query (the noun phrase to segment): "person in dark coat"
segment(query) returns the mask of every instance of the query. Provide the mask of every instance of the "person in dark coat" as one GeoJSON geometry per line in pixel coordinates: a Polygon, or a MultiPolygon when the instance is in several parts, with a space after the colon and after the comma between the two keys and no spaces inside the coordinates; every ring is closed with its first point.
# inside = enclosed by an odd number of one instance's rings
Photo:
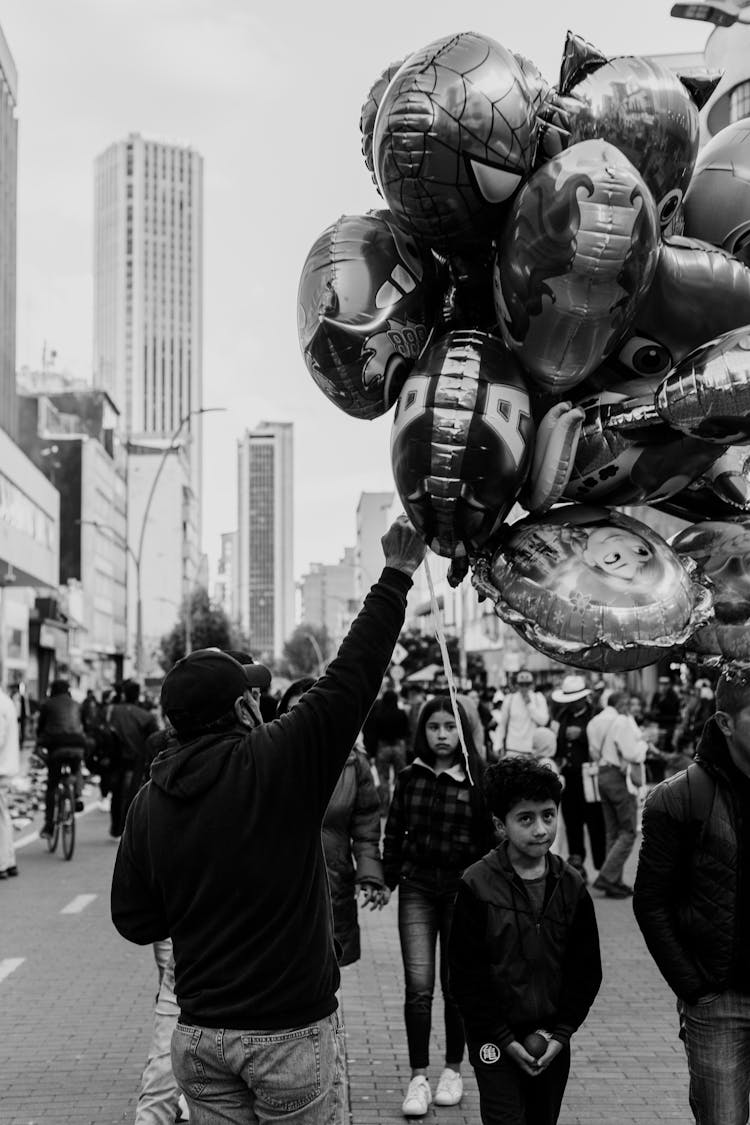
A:
{"type": "Polygon", "coordinates": [[[396,777],[406,764],[407,748],[410,732],[408,717],[405,711],[399,706],[398,697],[395,691],[389,689],[384,691],[380,699],[374,706],[369,720],[375,747],[374,762],[379,781],[378,786],[382,815],[387,815],[396,777]]]}
{"type": "MultiPolygon", "coordinates": [[[[348,757],[326,810],[323,822],[322,839],[331,896],[338,962],[341,967],[357,962],[361,955],[357,895],[361,892],[361,905],[379,909],[388,903],[391,891],[385,886],[380,846],[380,802],[366,754],[355,745],[348,757]]],[[[303,677],[291,684],[279,701],[277,713],[279,717],[295,707],[304,693],[317,682],[311,677],[303,677]]]]}
{"type": "Polygon", "coordinates": [[[662,753],[667,754],[672,753],[674,732],[681,715],[682,705],[680,697],[675,689],[670,676],[661,674],[658,679],[657,691],[652,697],[647,718],[658,725],[659,731],[659,739],[658,748],[662,753]]]}
{"type": "Polygon", "coordinates": [[[110,835],[117,838],[121,835],[128,809],[147,774],[147,738],[159,729],[155,714],[140,705],[140,685],[134,681],[126,681],[122,686],[123,702],[115,703],[108,711],[108,726],[114,740],[115,754],[110,774],[111,804],[111,818],[110,835]]]}
{"type": "Polygon", "coordinates": [[[73,774],[76,796],[76,812],[84,810],[81,798],[83,786],[81,765],[87,741],[82,722],[80,705],[71,697],[69,681],[62,679],[55,679],[50,686],[50,695],[40,708],[36,733],[37,746],[45,748],[47,755],[47,782],[45,798],[45,821],[39,836],[44,837],[51,836],[54,813],[55,794],[63,766],[69,765],[73,774]]]}
{"type": "Polygon", "coordinates": [[[655,787],[646,800],[643,816],[643,835],[634,889],[633,910],[650,952],[667,984],[675,992],[690,1076],[689,1104],[698,1125],[747,1122],[750,1096],[750,858],[750,669],[740,666],[723,670],[716,689],[716,714],[705,724],[693,764],[655,787]]]}

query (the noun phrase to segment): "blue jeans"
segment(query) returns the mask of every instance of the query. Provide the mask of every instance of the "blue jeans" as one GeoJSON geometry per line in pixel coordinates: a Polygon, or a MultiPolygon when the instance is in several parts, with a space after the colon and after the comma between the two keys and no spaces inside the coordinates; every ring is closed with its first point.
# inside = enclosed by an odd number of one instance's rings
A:
{"type": "Polygon", "coordinates": [[[343,1125],[346,1119],[343,1032],[338,1013],[334,1013],[311,1025],[285,1030],[232,1030],[186,1025],[178,1021],[172,1039],[172,1062],[174,1073],[188,1103],[191,1125],[259,1125],[266,1122],[284,1122],[288,1125],[343,1125]]]}
{"type": "Polygon", "coordinates": [[[632,852],[636,837],[637,813],[637,804],[636,797],[628,791],[624,774],[616,766],[605,766],[599,768],[598,781],[605,827],[606,847],[606,855],[599,873],[601,878],[615,884],[622,883],[624,865],[632,852]]]}
{"type": "Polygon", "coordinates": [[[447,1063],[457,1063],[462,1060],[465,1046],[463,1023],[448,986],[448,940],[459,880],[456,874],[430,870],[402,879],[399,886],[398,923],[405,978],[405,1001],[404,1010],[410,1065],[412,1069],[426,1069],[429,1064],[429,1047],[432,1005],[436,971],[436,948],[438,937],[440,942],[440,981],[443,996],[447,1063]]]}
{"type": "Polygon", "coordinates": [[[747,1125],[749,1114],[750,1092],[750,995],[727,991],[702,998],[698,1004],[677,1003],[681,1018],[690,1079],[689,1102],[697,1125],[747,1125]]]}

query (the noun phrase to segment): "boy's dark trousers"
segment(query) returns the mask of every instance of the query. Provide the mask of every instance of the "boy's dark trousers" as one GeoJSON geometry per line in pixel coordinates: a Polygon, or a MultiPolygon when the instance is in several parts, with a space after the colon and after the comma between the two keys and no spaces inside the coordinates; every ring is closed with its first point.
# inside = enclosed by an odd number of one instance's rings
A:
{"type": "MultiPolygon", "coordinates": [[[[557,1125],[570,1067],[570,1047],[566,1045],[549,1066],[537,1077],[528,1076],[503,1050],[497,1062],[483,1062],[480,1056],[481,1042],[468,1043],[470,1061],[475,1073],[480,1096],[480,1114],[483,1125],[557,1125]]],[[[493,1052],[485,1052],[491,1057],[493,1052]]]]}

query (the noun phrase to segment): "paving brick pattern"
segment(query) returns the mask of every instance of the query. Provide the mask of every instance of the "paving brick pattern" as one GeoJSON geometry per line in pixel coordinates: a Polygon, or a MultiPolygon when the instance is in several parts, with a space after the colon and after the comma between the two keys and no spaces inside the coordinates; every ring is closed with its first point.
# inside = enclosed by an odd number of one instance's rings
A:
{"type": "Polygon", "coordinates": [[[44,842],[37,840],[18,852],[19,877],[0,883],[0,960],[23,957],[25,961],[0,983],[0,1125],[108,1125],[133,1120],[139,1078],[146,1056],[157,976],[151,948],[139,948],[120,939],[109,918],[109,888],[117,843],[108,837],[108,814],[95,810],[77,819],[78,840],[72,861],[47,853],[44,842]],[[96,898],[79,913],[61,915],[60,910],[80,894],[96,894],[96,898]]]}
{"type": "MultiPolygon", "coordinates": [[[[79,837],[73,861],[66,863],[37,840],[17,853],[21,877],[0,883],[0,959],[25,958],[20,967],[0,981],[0,1125],[112,1125],[133,1120],[140,1075],[148,1047],[156,972],[150,947],[138,948],[120,939],[109,919],[109,888],[116,845],[107,835],[108,815],[95,808],[78,820],[79,837]],[[83,893],[98,896],[78,914],[60,914],[62,908],[83,893]]],[[[584,1029],[574,1038],[572,1070],[560,1125],[604,1123],[616,1125],[663,1121],[691,1122],[686,1099],[687,1077],[672,998],[652,964],[633,919],[629,902],[598,900],[597,905],[605,966],[605,984],[584,1029]]],[[[352,1125],[382,1125],[403,1121],[399,1108],[409,1078],[402,1010],[402,977],[394,901],[381,912],[361,912],[363,955],[360,962],[343,970],[342,1004],[346,1028],[352,1125]]],[[[459,1107],[429,1110],[427,1125],[479,1125],[478,1098],[470,1068],[465,1068],[465,1095],[459,1107]]],[[[442,1065],[440,997],[436,999],[431,1078],[436,1079],[442,1065]]]]}
{"type": "MultiPolygon", "coordinates": [[[[629,900],[607,900],[594,893],[602,947],[604,983],[586,1023],[573,1040],[571,1073],[559,1125],[632,1125],[665,1121],[689,1123],[693,1120],[687,1104],[687,1073],[683,1048],[677,1036],[677,1020],[674,999],[655,968],[635,922],[629,900]]],[[[405,1122],[399,1109],[410,1077],[403,1020],[403,983],[394,898],[382,912],[361,912],[363,955],[360,962],[343,970],[343,1008],[347,1037],[352,1125],[388,1125],[405,1122]]],[[[443,1108],[431,1106],[423,1121],[430,1125],[479,1125],[477,1088],[468,1062],[464,1067],[464,1097],[459,1107],[443,1108]]],[[[430,1077],[433,1091],[443,1064],[442,1008],[438,988],[433,1010],[430,1077]]],[[[626,877],[633,880],[635,856],[626,868],[626,877]]]]}

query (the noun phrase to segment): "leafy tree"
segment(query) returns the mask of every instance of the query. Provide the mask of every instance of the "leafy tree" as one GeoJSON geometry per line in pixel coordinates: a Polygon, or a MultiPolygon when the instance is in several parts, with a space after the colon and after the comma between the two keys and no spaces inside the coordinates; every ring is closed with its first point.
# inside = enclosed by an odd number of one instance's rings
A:
{"type": "Polygon", "coordinates": [[[208,592],[204,587],[197,587],[183,603],[176,623],[170,633],[161,638],[159,663],[166,672],[180,659],[185,655],[186,627],[186,612],[189,603],[190,620],[191,650],[209,647],[248,650],[248,642],[237,626],[232,624],[222,608],[211,603],[208,592]]]}
{"type": "Polygon", "coordinates": [[[323,667],[330,656],[330,639],[326,627],[302,623],[296,627],[284,644],[283,651],[283,658],[290,676],[296,678],[306,675],[318,676],[323,671],[323,667]]]}

